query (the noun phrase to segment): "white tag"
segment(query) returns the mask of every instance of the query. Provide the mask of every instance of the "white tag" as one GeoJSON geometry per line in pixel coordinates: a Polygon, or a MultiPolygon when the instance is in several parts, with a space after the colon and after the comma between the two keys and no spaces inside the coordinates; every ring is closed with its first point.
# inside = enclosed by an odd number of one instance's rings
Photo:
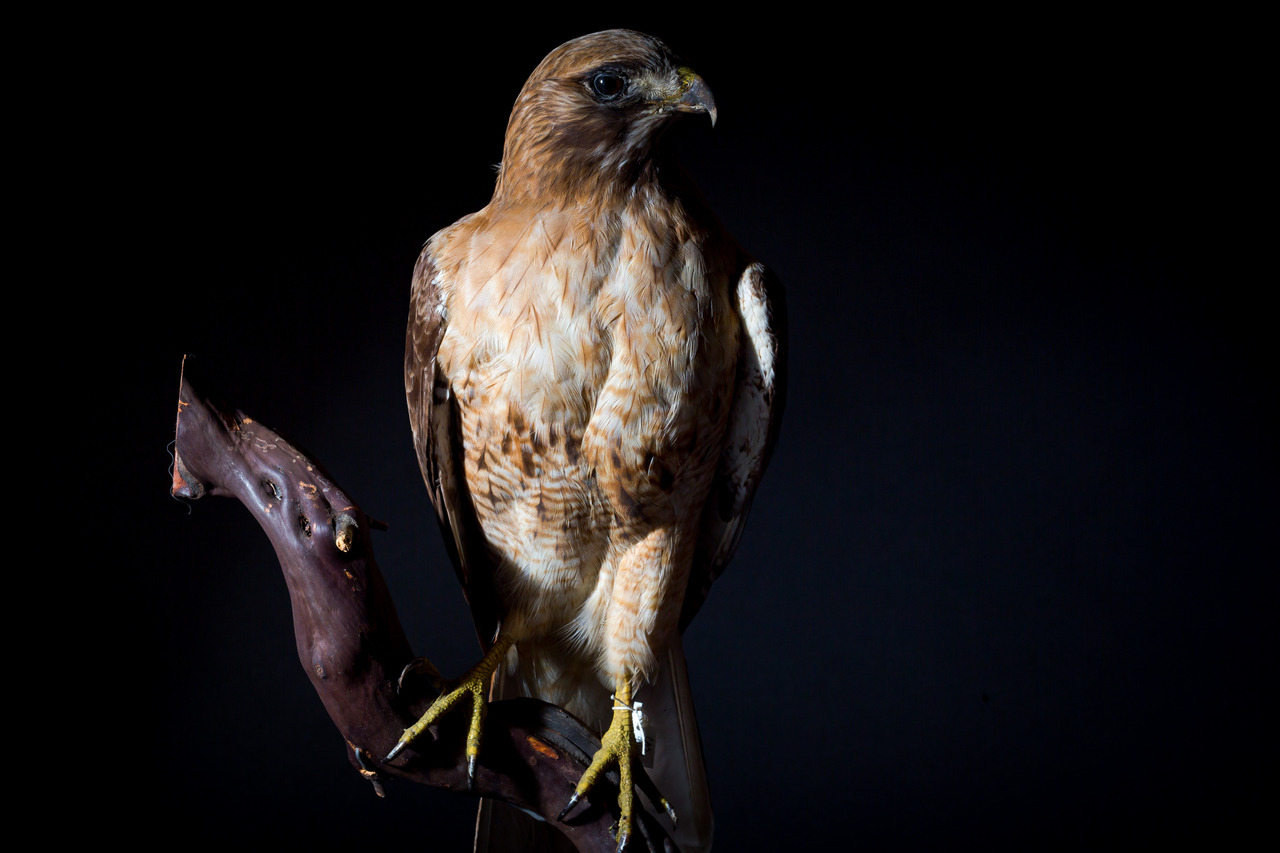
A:
{"type": "Polygon", "coordinates": [[[641,709],[643,704],[640,702],[635,702],[632,711],[632,718],[633,734],[641,749],[641,754],[644,755],[646,751],[645,720],[645,716],[641,709]]]}
{"type": "Polygon", "coordinates": [[[616,703],[612,710],[630,710],[634,739],[640,745],[642,755],[646,754],[645,714],[642,712],[643,702],[636,702],[630,707],[618,701],[616,697],[612,697],[616,703]]]}

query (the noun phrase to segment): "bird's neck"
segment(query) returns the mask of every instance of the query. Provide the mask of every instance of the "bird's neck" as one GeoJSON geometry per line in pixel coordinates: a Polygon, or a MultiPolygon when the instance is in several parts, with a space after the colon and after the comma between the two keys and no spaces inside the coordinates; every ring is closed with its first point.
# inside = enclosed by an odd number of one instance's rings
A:
{"type": "Polygon", "coordinates": [[[660,186],[664,168],[647,146],[616,146],[603,151],[558,148],[551,139],[515,148],[509,146],[505,151],[494,193],[494,200],[515,203],[572,207],[615,207],[638,193],[660,186]]]}

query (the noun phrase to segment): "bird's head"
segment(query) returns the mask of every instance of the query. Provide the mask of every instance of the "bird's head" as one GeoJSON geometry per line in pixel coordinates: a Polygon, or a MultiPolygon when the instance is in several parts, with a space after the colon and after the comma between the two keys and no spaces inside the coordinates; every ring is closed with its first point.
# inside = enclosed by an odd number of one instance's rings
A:
{"type": "Polygon", "coordinates": [[[525,84],[513,108],[506,136],[498,191],[510,194],[524,194],[548,189],[574,196],[597,186],[626,187],[649,166],[658,137],[675,116],[685,113],[706,113],[714,126],[717,112],[712,94],[702,78],[680,63],[661,40],[630,30],[610,30],[577,38],[555,49],[540,63],[525,84]]]}

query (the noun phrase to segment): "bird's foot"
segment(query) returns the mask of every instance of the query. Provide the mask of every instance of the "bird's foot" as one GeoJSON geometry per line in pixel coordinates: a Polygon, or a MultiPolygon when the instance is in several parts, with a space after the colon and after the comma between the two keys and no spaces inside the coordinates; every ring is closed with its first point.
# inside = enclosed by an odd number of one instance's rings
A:
{"type": "Polygon", "coordinates": [[[477,758],[479,754],[483,722],[487,708],[486,696],[491,676],[513,642],[508,637],[499,637],[488,653],[457,682],[457,686],[437,698],[417,722],[405,730],[401,737],[383,761],[391,762],[412,742],[449,710],[469,699],[471,707],[471,720],[466,740],[466,751],[468,787],[473,786],[477,758]]]}
{"type": "Polygon", "coordinates": [[[633,728],[633,712],[630,683],[620,678],[614,698],[613,718],[601,741],[601,747],[595,754],[590,765],[579,781],[574,793],[558,817],[562,821],[584,797],[611,763],[618,764],[620,779],[618,800],[619,814],[616,837],[618,853],[626,849],[634,828],[635,784],[640,781],[653,801],[666,810],[674,823],[676,816],[669,803],[657,791],[642,772],[636,777],[633,764],[637,751],[637,743],[633,728]]]}

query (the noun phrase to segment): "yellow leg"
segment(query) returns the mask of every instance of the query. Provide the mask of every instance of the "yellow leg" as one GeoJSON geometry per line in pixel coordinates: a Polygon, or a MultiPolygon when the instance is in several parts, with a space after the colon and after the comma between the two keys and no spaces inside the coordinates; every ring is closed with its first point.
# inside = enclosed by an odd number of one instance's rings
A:
{"type": "Polygon", "coordinates": [[[397,743],[383,761],[390,762],[410,743],[445,713],[468,697],[471,701],[471,719],[466,742],[469,785],[473,780],[481,742],[483,721],[487,710],[487,691],[491,676],[511,646],[513,641],[507,636],[499,636],[490,650],[459,682],[457,687],[439,697],[428,709],[418,722],[406,729],[397,743]]]}
{"type": "Polygon", "coordinates": [[[619,765],[620,785],[618,801],[620,814],[617,837],[618,842],[617,851],[623,851],[627,844],[633,828],[634,790],[632,765],[635,743],[632,724],[631,697],[631,684],[624,676],[616,681],[613,717],[610,726],[602,738],[602,746],[595,754],[589,767],[581,778],[572,797],[558,817],[561,821],[594,785],[602,772],[614,761],[619,765]]]}

